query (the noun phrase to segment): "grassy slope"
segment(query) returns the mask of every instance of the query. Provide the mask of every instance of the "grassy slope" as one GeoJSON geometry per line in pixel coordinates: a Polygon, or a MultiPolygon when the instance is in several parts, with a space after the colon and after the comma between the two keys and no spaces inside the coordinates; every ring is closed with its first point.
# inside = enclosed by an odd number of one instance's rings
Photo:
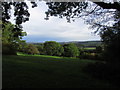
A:
{"type": "Polygon", "coordinates": [[[95,88],[96,87],[112,87],[110,84],[105,81],[99,80],[98,80],[83,72],[82,69],[89,63],[95,63],[95,61],[87,60],[81,60],[73,58],[63,58],[59,57],[43,56],[30,56],[25,55],[23,56],[3,56],[3,88],[14,88],[12,87],[19,88],[52,88],[73,88],[71,87],[76,88],[91,87],[95,88]]]}

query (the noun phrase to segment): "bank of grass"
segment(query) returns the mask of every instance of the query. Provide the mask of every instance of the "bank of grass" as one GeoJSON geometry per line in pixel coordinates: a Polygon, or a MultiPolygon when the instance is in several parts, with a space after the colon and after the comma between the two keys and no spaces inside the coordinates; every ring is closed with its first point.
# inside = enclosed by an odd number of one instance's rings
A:
{"type": "Polygon", "coordinates": [[[3,88],[107,88],[114,87],[109,82],[102,80],[97,79],[87,74],[83,71],[83,68],[87,65],[91,63],[95,63],[97,61],[89,60],[82,60],[74,58],[67,58],[51,56],[39,55],[24,55],[26,54],[20,55],[20,54],[17,56],[3,56],[3,80],[2,82],[3,88]]]}

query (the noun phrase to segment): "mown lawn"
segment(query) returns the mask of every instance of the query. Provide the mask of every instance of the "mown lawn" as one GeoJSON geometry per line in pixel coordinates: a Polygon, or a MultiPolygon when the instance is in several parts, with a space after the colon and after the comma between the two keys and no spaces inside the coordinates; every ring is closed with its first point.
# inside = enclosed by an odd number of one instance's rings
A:
{"type": "Polygon", "coordinates": [[[2,64],[3,68],[3,79],[2,81],[3,89],[6,88],[106,88],[115,87],[109,83],[109,82],[95,78],[87,74],[83,71],[83,68],[90,63],[94,63],[97,61],[89,60],[82,60],[74,58],[66,58],[50,56],[40,55],[39,55],[32,56],[28,55],[8,56],[3,56],[2,64]]]}

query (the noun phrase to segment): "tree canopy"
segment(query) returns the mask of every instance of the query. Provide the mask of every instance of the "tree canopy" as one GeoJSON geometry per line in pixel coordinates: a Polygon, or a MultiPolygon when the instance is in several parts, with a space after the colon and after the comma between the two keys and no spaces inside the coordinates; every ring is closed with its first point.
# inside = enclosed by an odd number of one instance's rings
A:
{"type": "Polygon", "coordinates": [[[62,46],[58,43],[54,41],[46,41],[44,44],[44,46],[45,54],[54,56],[58,56],[62,55],[62,54],[64,50],[62,46]]]}
{"type": "Polygon", "coordinates": [[[65,44],[63,45],[64,49],[64,51],[63,56],[70,57],[74,57],[79,56],[79,50],[77,46],[73,43],[69,43],[71,44],[65,44]]]}
{"type": "Polygon", "coordinates": [[[39,54],[39,52],[36,46],[32,44],[28,44],[26,48],[25,49],[25,53],[30,54],[34,54],[32,55],[36,54],[39,54]]]}
{"type": "Polygon", "coordinates": [[[3,49],[2,47],[3,51],[2,49],[4,55],[5,54],[10,54],[8,53],[12,54],[16,54],[16,50],[18,49],[19,45],[20,41],[21,43],[21,38],[26,35],[26,32],[23,32],[23,30],[19,28],[17,28],[17,26],[13,24],[9,23],[11,22],[7,22],[3,24],[4,29],[3,27],[2,32],[2,41],[3,49]]]}

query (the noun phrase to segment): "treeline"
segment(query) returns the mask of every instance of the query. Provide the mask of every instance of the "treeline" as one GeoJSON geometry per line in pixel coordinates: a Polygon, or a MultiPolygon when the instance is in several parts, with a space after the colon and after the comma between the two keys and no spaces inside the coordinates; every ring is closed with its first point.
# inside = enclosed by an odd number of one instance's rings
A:
{"type": "Polygon", "coordinates": [[[21,42],[20,46],[18,50],[20,52],[26,53],[29,54],[36,54],[45,55],[58,56],[71,57],[75,57],[79,56],[79,50],[77,46],[73,43],[67,44],[62,45],[55,41],[46,41],[45,43],[41,43],[38,45],[30,44],[24,43],[26,42],[21,42]]]}
{"type": "Polygon", "coordinates": [[[9,22],[1,24],[3,25],[2,38],[2,54],[5,55],[17,55],[17,52],[22,52],[28,54],[32,54],[49,55],[54,56],[71,57],[77,57],[85,59],[100,59],[101,53],[102,48],[101,50],[101,47],[100,50],[96,49],[99,47],[97,46],[95,50],[87,50],[83,48],[83,45],[78,44],[74,42],[68,43],[60,43],[53,41],[46,41],[45,43],[29,44],[25,42],[27,41],[21,40],[23,36],[26,36],[27,35],[25,31],[24,33],[23,30],[16,25],[12,24],[9,22]],[[99,52],[100,52],[99,54],[98,52],[99,52]]]}
{"type": "Polygon", "coordinates": [[[36,45],[32,44],[30,44],[23,42],[20,43],[18,51],[21,52],[28,54],[32,54],[32,55],[36,54],[45,55],[55,56],[68,57],[76,57],[84,59],[101,59],[102,53],[102,47],[100,46],[96,46],[96,48],[94,49],[86,49],[82,47],[79,47],[74,43],[61,44],[55,41],[47,41],[44,43],[40,43],[36,45]]]}

